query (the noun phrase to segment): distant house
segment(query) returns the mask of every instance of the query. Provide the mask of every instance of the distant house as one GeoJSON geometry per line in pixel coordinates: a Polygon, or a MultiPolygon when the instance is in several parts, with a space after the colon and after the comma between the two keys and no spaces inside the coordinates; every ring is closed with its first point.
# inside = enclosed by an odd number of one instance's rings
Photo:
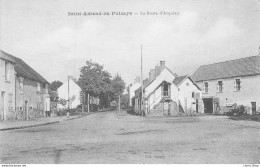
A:
{"type": "Polygon", "coordinates": [[[184,111],[190,110],[202,113],[204,112],[204,105],[202,101],[202,95],[201,90],[198,86],[192,79],[190,76],[186,75],[184,76],[180,76],[176,77],[173,81],[173,84],[177,86],[178,90],[177,97],[176,97],[180,102],[180,103],[183,107],[184,111]]]}
{"type": "Polygon", "coordinates": [[[0,54],[0,94],[1,92],[0,99],[0,120],[5,120],[11,116],[14,115],[15,111],[15,74],[14,67],[15,63],[14,60],[10,59],[5,53],[1,51],[0,54]]]}
{"type": "Polygon", "coordinates": [[[75,108],[79,105],[81,104],[80,96],[82,89],[80,87],[71,76],[69,76],[67,81],[64,81],[63,83],[57,90],[59,98],[59,99],[63,99],[67,102],[63,105],[59,103],[58,105],[58,109],[64,109],[69,107],[70,108],[75,108]],[[69,98],[69,102],[68,104],[68,100],[69,98]]]}
{"type": "Polygon", "coordinates": [[[141,85],[140,81],[140,77],[136,77],[136,78],[133,84],[131,84],[128,88],[129,101],[129,105],[130,107],[134,106],[134,102],[135,92],[141,85]]]}
{"type": "Polygon", "coordinates": [[[200,89],[192,79],[188,76],[179,76],[175,73],[173,73],[170,69],[165,66],[165,61],[161,61],[160,66],[156,66],[155,69],[150,70],[149,77],[149,82],[144,84],[143,91],[143,95],[145,100],[142,106],[142,94],[141,87],[135,91],[135,108],[134,106],[135,111],[139,113],[143,110],[148,115],[155,115],[153,114],[165,115],[164,111],[166,110],[166,115],[167,115],[169,103],[174,103],[176,112],[179,112],[179,109],[186,113],[194,111],[195,112],[204,112],[199,107],[199,99],[201,99],[201,93],[200,89]]]}
{"type": "MultiPolygon", "coordinates": [[[[7,115],[9,115],[8,119],[28,119],[34,117],[40,117],[45,115],[45,111],[50,111],[50,99],[48,89],[49,82],[45,79],[21,59],[1,51],[1,55],[3,55],[14,63],[13,66],[10,61],[9,66],[6,60],[5,62],[6,65],[10,67],[5,70],[9,69],[10,82],[11,90],[15,90],[15,93],[8,93],[9,99],[9,105],[14,102],[14,108],[10,109],[7,115]],[[11,100],[13,95],[14,97],[14,101],[11,100]],[[13,69],[14,66],[14,71],[13,69]]],[[[8,79],[4,81],[8,84],[8,79]]]]}
{"type": "Polygon", "coordinates": [[[229,106],[235,103],[238,105],[245,105],[247,112],[251,114],[256,112],[260,112],[260,56],[253,56],[239,59],[222,62],[206,65],[200,66],[197,70],[192,76],[192,77],[198,84],[202,89],[203,94],[202,95],[205,107],[205,113],[222,113],[226,110],[226,106],[229,106]]]}

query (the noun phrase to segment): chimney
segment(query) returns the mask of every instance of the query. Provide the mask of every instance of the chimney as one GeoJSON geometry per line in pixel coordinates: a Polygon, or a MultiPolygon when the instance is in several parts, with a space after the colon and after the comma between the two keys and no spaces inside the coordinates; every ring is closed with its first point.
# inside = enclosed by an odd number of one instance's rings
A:
{"type": "Polygon", "coordinates": [[[161,67],[165,67],[165,61],[160,61],[160,65],[161,67]]]}
{"type": "Polygon", "coordinates": [[[155,77],[156,77],[160,74],[161,70],[161,66],[157,65],[155,67],[155,77]]]}
{"type": "Polygon", "coordinates": [[[155,77],[155,69],[150,69],[149,76],[149,81],[152,81],[155,77]]]}
{"type": "Polygon", "coordinates": [[[72,80],[73,78],[73,76],[69,75],[68,78],[68,80],[72,80]]]}
{"type": "Polygon", "coordinates": [[[136,83],[140,83],[140,77],[138,75],[134,80],[134,85],[136,83]]]}

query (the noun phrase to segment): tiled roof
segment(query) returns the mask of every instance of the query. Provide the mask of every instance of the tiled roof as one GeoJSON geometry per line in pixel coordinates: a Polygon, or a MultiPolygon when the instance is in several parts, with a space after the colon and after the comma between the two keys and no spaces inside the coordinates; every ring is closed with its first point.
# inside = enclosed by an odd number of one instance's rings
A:
{"type": "Polygon", "coordinates": [[[15,66],[14,67],[17,74],[19,76],[26,78],[43,83],[50,83],[45,79],[33,69],[21,59],[6,53],[2,51],[1,50],[1,54],[3,54],[13,61],[15,62],[15,66]]]}
{"type": "Polygon", "coordinates": [[[178,85],[188,76],[186,75],[182,76],[179,76],[174,79],[173,82],[175,85],[178,85]]]}
{"type": "Polygon", "coordinates": [[[192,77],[196,82],[200,81],[211,80],[227,78],[243,76],[258,75],[260,75],[260,56],[251,56],[253,57],[248,57],[239,59],[222,62],[206,65],[200,66],[197,70],[192,76],[192,77]]]}

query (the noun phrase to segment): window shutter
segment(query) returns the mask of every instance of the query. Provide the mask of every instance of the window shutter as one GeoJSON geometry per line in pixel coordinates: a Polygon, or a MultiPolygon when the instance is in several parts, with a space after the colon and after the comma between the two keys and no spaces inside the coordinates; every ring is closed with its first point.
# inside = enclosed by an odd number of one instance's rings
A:
{"type": "Polygon", "coordinates": [[[222,93],[224,90],[224,82],[222,80],[222,93]]]}
{"type": "Polygon", "coordinates": [[[242,83],[240,78],[240,90],[242,90],[242,83]]]}
{"type": "Polygon", "coordinates": [[[234,91],[236,91],[236,80],[234,78],[233,83],[234,87],[234,91]]]}
{"type": "Polygon", "coordinates": [[[219,82],[217,80],[216,89],[218,93],[219,91],[219,82]]]}

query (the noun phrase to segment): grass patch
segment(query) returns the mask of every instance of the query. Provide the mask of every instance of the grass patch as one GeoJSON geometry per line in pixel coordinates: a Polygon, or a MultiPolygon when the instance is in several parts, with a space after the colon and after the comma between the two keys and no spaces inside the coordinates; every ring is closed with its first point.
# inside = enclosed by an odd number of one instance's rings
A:
{"type": "Polygon", "coordinates": [[[233,116],[229,116],[229,119],[236,120],[248,120],[260,122],[260,115],[259,114],[257,115],[247,115],[233,116]]]}

